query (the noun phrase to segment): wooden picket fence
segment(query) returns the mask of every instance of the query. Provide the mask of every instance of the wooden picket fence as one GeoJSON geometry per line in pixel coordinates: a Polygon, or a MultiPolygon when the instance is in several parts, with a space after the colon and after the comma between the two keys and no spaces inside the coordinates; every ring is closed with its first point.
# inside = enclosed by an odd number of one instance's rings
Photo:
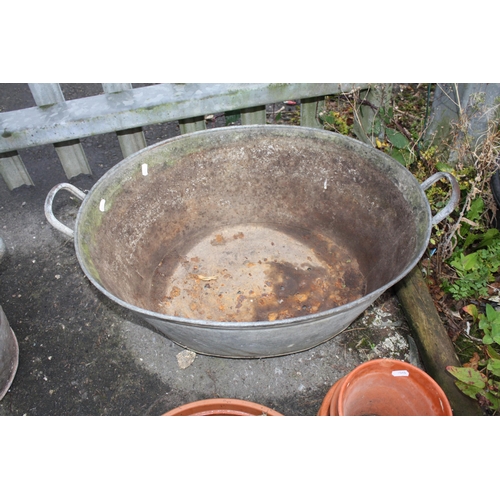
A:
{"type": "Polygon", "coordinates": [[[91,168],[79,139],[84,137],[113,132],[117,134],[123,157],[128,156],[147,146],[142,127],[178,120],[181,133],[204,130],[206,115],[239,111],[242,124],[266,124],[266,105],[291,100],[300,100],[301,106],[300,122],[302,126],[322,127],[317,117],[326,97],[361,90],[369,93],[370,83],[342,83],[216,84],[157,84],[136,88],[128,83],[102,83],[103,94],[66,101],[59,83],[30,83],[29,87],[37,106],[20,110],[0,113],[0,173],[10,190],[25,185],[34,185],[18,150],[46,144],[53,144],[68,179],[81,174],[92,174],[91,168]]]}

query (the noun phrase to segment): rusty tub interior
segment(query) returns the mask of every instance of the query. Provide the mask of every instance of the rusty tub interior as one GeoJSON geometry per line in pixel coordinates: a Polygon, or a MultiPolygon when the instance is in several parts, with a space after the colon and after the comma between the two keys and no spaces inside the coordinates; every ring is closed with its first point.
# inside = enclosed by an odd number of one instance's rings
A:
{"type": "Polygon", "coordinates": [[[168,140],[127,158],[107,173],[94,187],[84,201],[78,216],[75,240],[81,265],[94,282],[113,296],[135,307],[166,316],[218,322],[271,322],[308,315],[342,306],[382,287],[401,274],[415,256],[427,229],[428,215],[415,215],[415,206],[422,205],[416,182],[408,181],[410,174],[381,158],[379,152],[360,147],[358,142],[330,133],[300,127],[250,126],[206,131],[168,140]]]}

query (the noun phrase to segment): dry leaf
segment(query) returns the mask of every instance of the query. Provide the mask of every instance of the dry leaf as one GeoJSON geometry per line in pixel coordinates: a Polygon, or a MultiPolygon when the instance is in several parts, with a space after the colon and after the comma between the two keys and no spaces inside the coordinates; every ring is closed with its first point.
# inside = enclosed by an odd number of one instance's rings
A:
{"type": "Polygon", "coordinates": [[[476,352],[475,352],[472,357],[473,358],[470,358],[469,362],[464,364],[463,366],[472,368],[476,370],[478,369],[478,363],[480,360],[479,354],[476,352]]]}

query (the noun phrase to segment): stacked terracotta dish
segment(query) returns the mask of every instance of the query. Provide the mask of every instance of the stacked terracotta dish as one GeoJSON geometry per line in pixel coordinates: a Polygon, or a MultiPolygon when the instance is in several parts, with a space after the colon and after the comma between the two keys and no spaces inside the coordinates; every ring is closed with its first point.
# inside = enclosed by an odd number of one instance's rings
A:
{"type": "Polygon", "coordinates": [[[424,371],[406,362],[390,359],[377,359],[363,363],[333,385],[325,397],[317,415],[325,416],[452,416],[452,409],[444,392],[438,384],[424,371]]]}

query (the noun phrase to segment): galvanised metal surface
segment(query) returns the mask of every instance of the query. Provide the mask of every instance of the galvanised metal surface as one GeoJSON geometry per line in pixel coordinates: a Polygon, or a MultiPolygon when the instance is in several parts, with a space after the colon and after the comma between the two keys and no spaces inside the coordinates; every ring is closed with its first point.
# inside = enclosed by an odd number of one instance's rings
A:
{"type": "Polygon", "coordinates": [[[6,246],[1,236],[0,237],[0,263],[4,257],[6,253],[6,246]]]}
{"type": "MultiPolygon", "coordinates": [[[[308,349],[332,338],[344,329],[386,290],[413,269],[427,247],[431,226],[443,218],[456,203],[459,186],[451,175],[445,173],[426,181],[425,187],[445,176],[452,184],[453,196],[444,210],[433,217],[423,188],[406,168],[385,154],[356,140],[326,131],[302,127],[265,125],[221,128],[180,136],[147,148],[125,159],[104,175],[84,198],[79,211],[74,232],[67,227],[66,235],[74,235],[77,257],[86,275],[99,290],[120,305],[133,311],[178,344],[196,352],[222,357],[255,358],[289,354],[308,349]],[[171,300],[177,293],[169,280],[179,268],[201,261],[204,255],[190,255],[191,250],[208,237],[214,253],[226,251],[228,239],[221,236],[223,230],[234,230],[233,240],[241,241],[241,251],[228,252],[227,259],[239,262],[253,279],[254,266],[261,266],[263,282],[249,281],[248,289],[240,290],[248,297],[267,286],[268,292],[254,295],[254,317],[242,316],[244,321],[209,319],[216,316],[216,310],[200,311],[215,302],[203,302],[213,291],[209,282],[219,280],[218,293],[224,293],[220,287],[234,279],[228,269],[198,269],[185,277],[207,282],[208,287],[191,296],[193,305],[188,318],[168,309],[171,300]],[[300,289],[309,271],[329,270],[338,264],[336,248],[331,242],[343,246],[354,262],[365,280],[362,297],[328,309],[315,308],[312,288],[300,289]],[[311,249],[311,261],[299,262],[286,245],[270,261],[250,262],[246,253],[251,251],[240,228],[245,225],[278,231],[311,249]],[[288,287],[292,298],[305,306],[298,312],[291,307],[285,311],[279,299],[274,310],[260,309],[269,297],[289,299],[279,294],[288,287]],[[285,272],[273,275],[273,266],[285,272]]],[[[51,203],[56,192],[67,186],[58,184],[48,195],[46,209],[52,224],[51,203]]],[[[241,296],[235,291],[232,314],[237,318],[241,296]]],[[[350,286],[347,271],[341,277],[339,286],[350,286]]],[[[327,297],[335,293],[332,288],[326,288],[327,297]]]]}
{"type": "Polygon", "coordinates": [[[0,400],[4,397],[12,383],[18,367],[19,357],[19,349],[16,337],[10,326],[2,307],[0,307],[0,400]]]}

